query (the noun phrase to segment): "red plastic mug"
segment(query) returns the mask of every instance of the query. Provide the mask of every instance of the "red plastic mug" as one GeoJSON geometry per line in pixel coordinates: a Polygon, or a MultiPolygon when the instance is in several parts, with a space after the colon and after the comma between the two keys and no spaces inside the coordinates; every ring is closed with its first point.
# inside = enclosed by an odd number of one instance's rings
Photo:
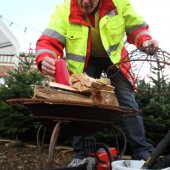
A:
{"type": "Polygon", "coordinates": [[[67,85],[69,85],[69,73],[67,68],[66,61],[63,59],[56,59],[55,65],[56,65],[55,79],[56,83],[67,85]]]}

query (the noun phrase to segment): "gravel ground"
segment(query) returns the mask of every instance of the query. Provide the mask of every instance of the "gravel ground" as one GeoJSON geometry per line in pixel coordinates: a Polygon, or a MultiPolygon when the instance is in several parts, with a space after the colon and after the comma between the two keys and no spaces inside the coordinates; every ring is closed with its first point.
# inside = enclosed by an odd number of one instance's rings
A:
{"type": "MultiPolygon", "coordinates": [[[[40,170],[47,169],[48,165],[48,148],[46,147],[42,153],[39,152],[36,146],[32,145],[19,145],[8,143],[0,142],[0,170],[40,170]]],[[[55,150],[54,156],[53,167],[57,168],[60,167],[64,167],[71,161],[72,157],[72,152],[64,152],[67,150],[57,150],[56,152],[55,150]]]]}

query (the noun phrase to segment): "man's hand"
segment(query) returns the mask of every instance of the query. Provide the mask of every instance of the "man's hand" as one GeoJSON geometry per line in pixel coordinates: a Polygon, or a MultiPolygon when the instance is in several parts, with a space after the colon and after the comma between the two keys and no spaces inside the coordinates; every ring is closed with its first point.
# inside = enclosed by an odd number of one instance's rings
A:
{"type": "Polygon", "coordinates": [[[158,48],[158,42],[155,40],[147,40],[142,43],[142,47],[141,50],[150,55],[153,55],[157,52],[158,48]]]}
{"type": "Polygon", "coordinates": [[[158,42],[155,40],[147,40],[142,43],[142,47],[153,47],[157,48],[158,46],[158,42]]]}
{"type": "Polygon", "coordinates": [[[47,56],[46,56],[42,62],[41,63],[41,68],[43,73],[49,75],[53,77],[55,76],[55,69],[56,71],[55,64],[55,59],[51,58],[47,56]]]}

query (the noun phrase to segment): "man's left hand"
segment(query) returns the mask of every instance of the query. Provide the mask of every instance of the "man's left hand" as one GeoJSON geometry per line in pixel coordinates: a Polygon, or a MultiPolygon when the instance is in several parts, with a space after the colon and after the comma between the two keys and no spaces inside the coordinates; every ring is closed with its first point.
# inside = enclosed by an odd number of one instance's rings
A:
{"type": "Polygon", "coordinates": [[[142,51],[143,51],[148,54],[151,55],[153,55],[157,52],[158,48],[158,42],[155,40],[147,40],[143,42],[142,45],[142,51]]]}
{"type": "Polygon", "coordinates": [[[147,40],[142,43],[142,47],[153,47],[157,48],[158,46],[158,42],[155,40],[147,40]]]}

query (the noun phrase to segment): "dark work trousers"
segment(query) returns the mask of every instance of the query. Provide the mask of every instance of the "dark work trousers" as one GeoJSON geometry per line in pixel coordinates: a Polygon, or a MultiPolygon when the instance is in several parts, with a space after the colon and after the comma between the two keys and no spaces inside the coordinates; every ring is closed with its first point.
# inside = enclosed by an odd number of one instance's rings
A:
{"type": "MultiPolygon", "coordinates": [[[[110,77],[110,79],[112,84],[115,88],[115,92],[120,106],[126,106],[131,108],[138,109],[138,106],[134,97],[134,93],[133,88],[130,82],[125,78],[121,72],[116,69],[112,69],[114,70],[108,72],[108,68],[112,65],[113,65],[109,57],[102,58],[90,57],[88,64],[85,70],[88,76],[95,78],[100,78],[103,71],[108,74],[110,74],[106,76],[110,77]]],[[[143,118],[139,115],[135,116],[125,116],[121,118],[125,133],[127,134],[127,138],[131,149],[133,159],[142,159],[146,160],[150,154],[153,150],[154,149],[152,145],[146,141],[143,120],[143,118]]],[[[75,151],[75,158],[79,158],[81,159],[85,157],[85,153],[83,149],[82,150],[83,141],[83,137],[79,136],[75,136],[74,138],[73,136],[73,147],[75,151]]]]}

